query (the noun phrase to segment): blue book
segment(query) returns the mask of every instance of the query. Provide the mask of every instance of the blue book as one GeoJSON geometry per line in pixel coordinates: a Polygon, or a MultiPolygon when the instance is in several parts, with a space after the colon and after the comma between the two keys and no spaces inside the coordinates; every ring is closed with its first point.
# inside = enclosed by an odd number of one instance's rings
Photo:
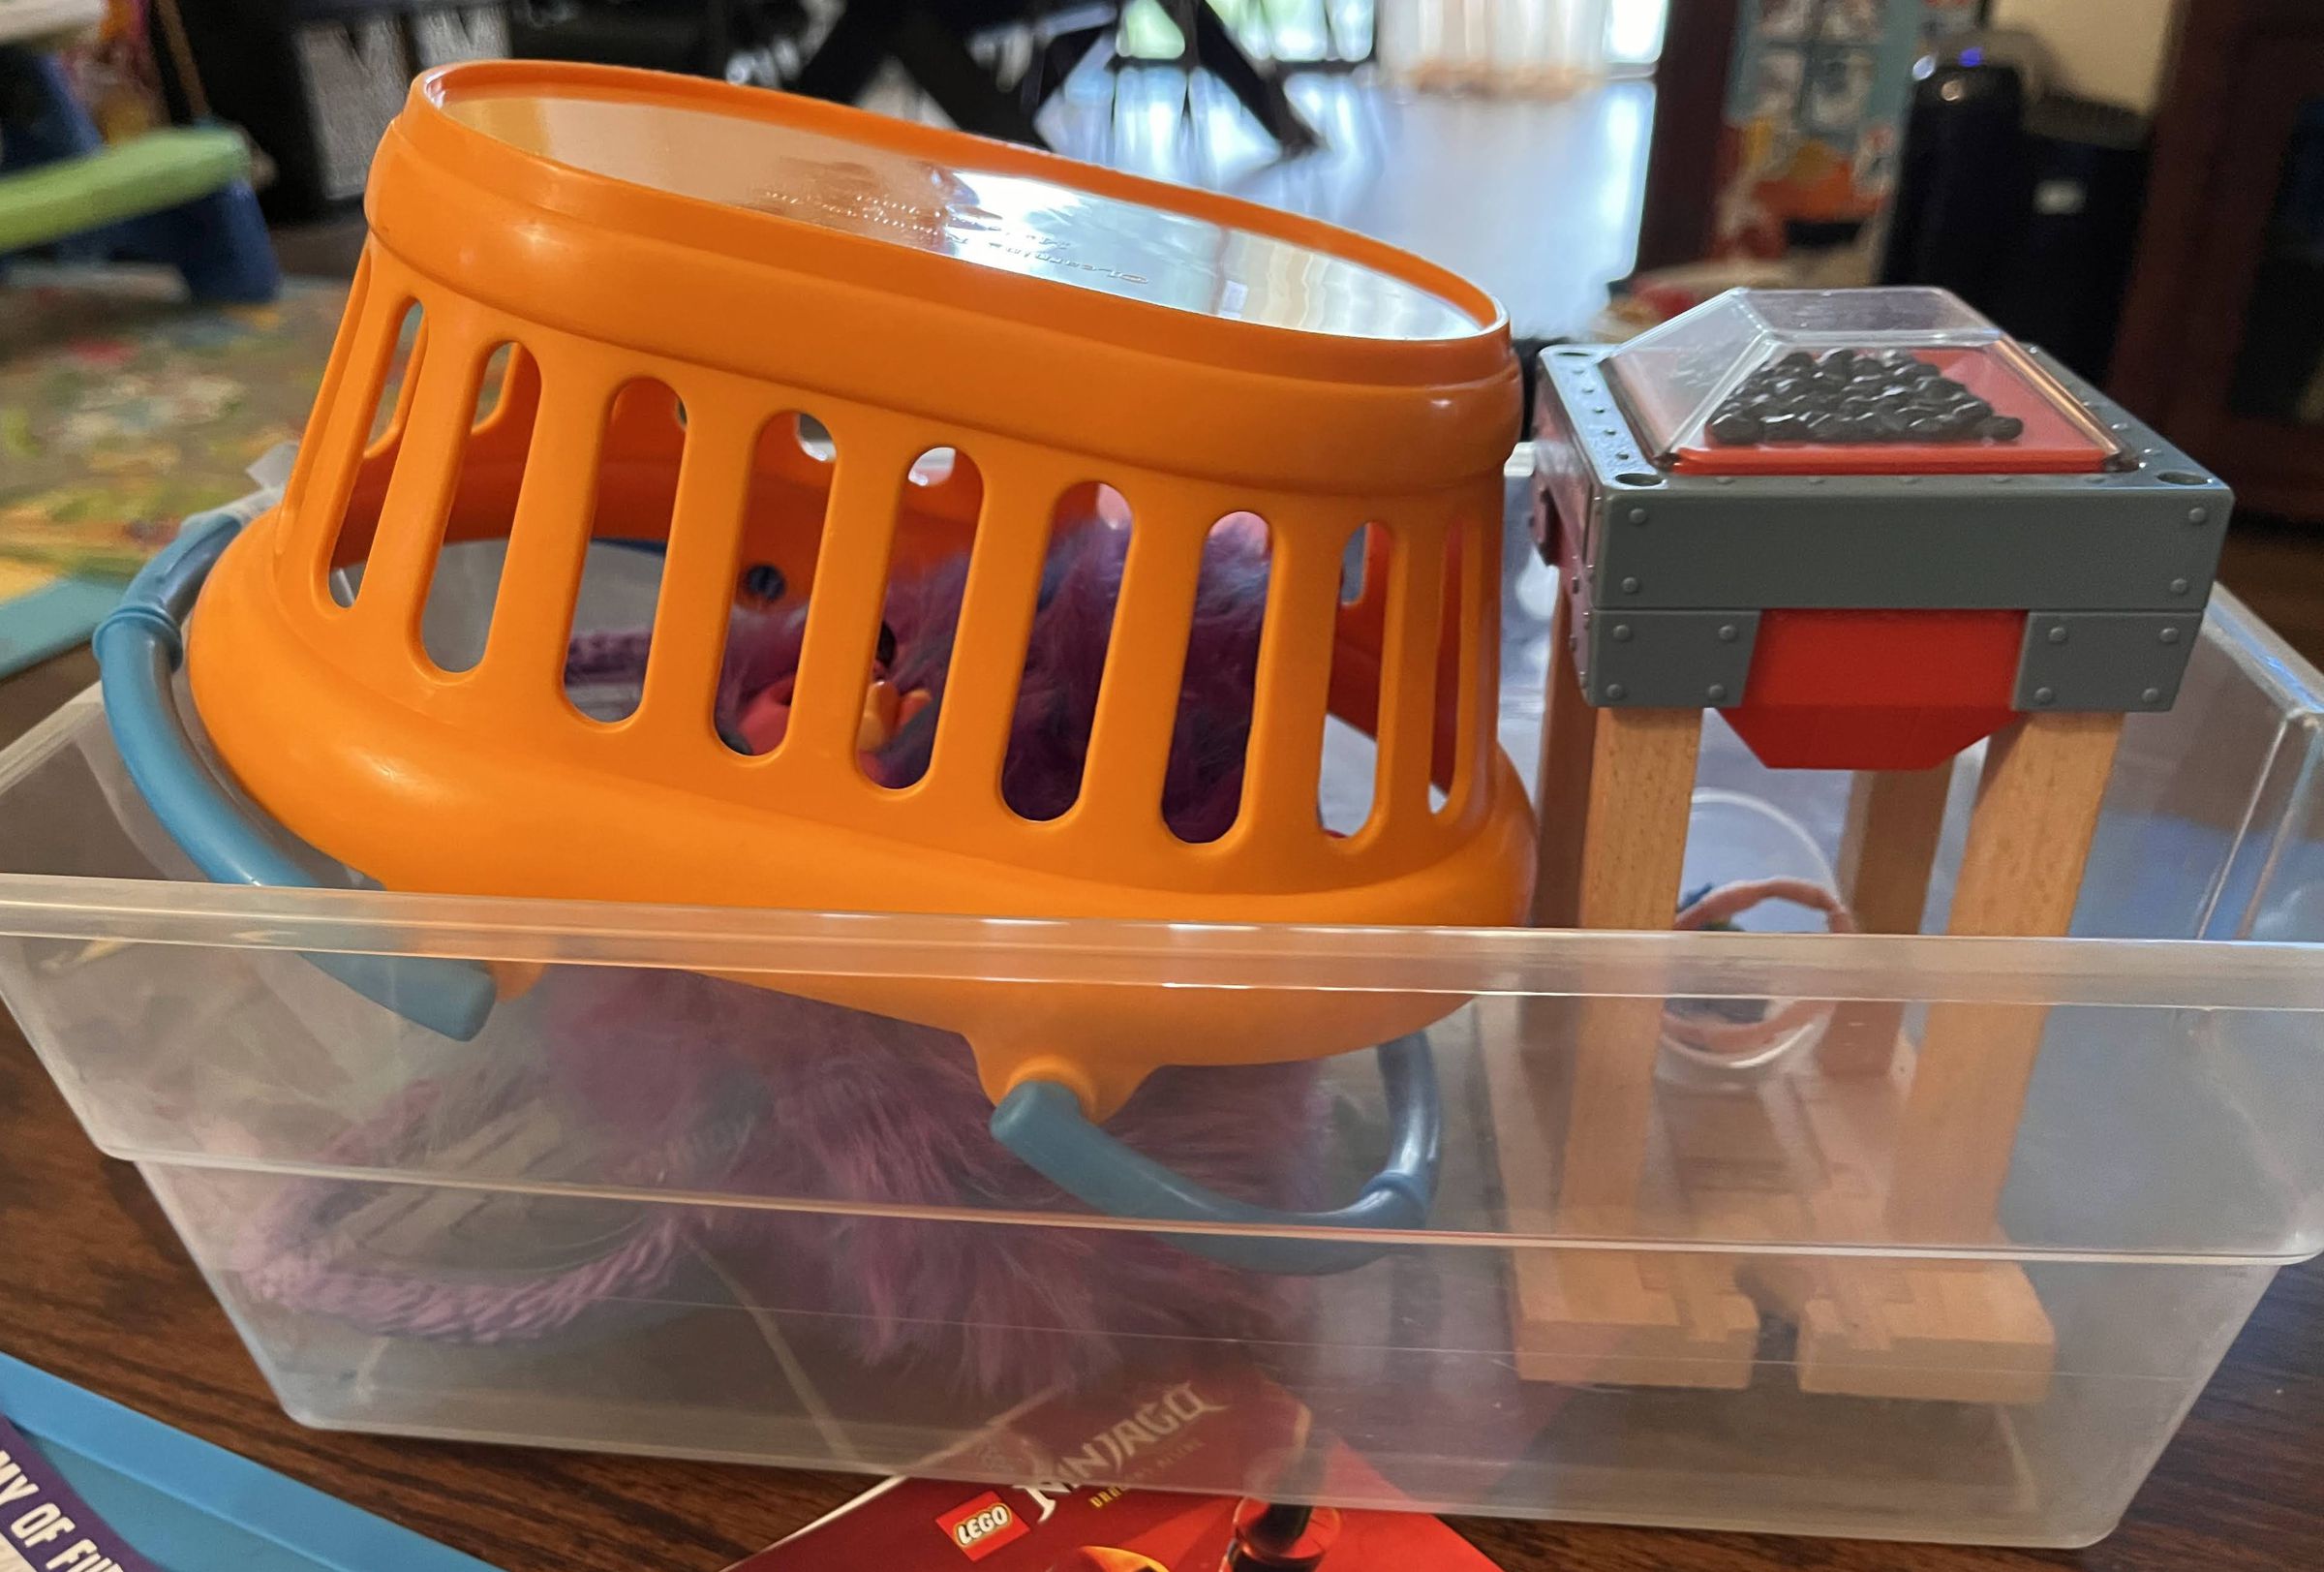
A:
{"type": "Polygon", "coordinates": [[[15,1360],[0,1356],[0,1572],[25,1567],[64,1572],[493,1572],[492,1567],[15,1360]]]}

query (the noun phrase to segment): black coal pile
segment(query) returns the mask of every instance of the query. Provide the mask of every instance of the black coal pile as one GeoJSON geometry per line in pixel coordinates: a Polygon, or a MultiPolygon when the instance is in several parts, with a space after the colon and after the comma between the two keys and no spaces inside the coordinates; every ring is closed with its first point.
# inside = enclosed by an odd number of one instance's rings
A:
{"type": "Polygon", "coordinates": [[[2003,415],[1924,358],[1906,351],[1861,352],[1840,347],[1819,355],[1796,350],[1755,373],[1714,413],[1706,427],[1714,441],[1732,446],[1791,442],[1841,444],[2009,441],[2023,435],[2023,420],[2003,415]]]}

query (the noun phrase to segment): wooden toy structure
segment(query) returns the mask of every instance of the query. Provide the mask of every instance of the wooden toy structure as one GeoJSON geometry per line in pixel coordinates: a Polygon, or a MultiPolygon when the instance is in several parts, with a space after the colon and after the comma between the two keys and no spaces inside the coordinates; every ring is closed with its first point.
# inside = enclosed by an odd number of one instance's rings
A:
{"type": "MultiPolygon", "coordinates": [[[[1544,356],[1537,428],[1537,532],[1562,575],[1544,715],[1537,924],[1628,930],[1667,928],[1677,905],[1703,709],[1718,708],[1766,765],[1855,772],[1839,868],[1843,894],[1865,932],[1919,932],[1958,754],[1987,742],[1945,931],[1982,937],[2066,933],[2125,713],[2169,708],[2196,636],[2232,501],[2224,486],[2121,412],[1939,291],[1734,292],[1620,349],[1561,348],[1544,356]]],[[[1522,1033],[1573,1051],[1504,1058],[1491,1092],[1512,1229],[1586,1240],[1854,1245],[1869,1254],[1594,1248],[1524,1251],[1512,1272],[1520,1366],[1529,1377],[1723,1389],[1748,1384],[1765,1317],[1794,1324],[1803,1390],[2023,1403],[2046,1392],[2055,1337],[2019,1266],[1911,1250],[1998,1244],[1998,1212],[2047,1013],[2037,1005],[1936,1002],[1911,1035],[1904,1002],[1842,1003],[1814,1048],[1707,1087],[1657,1080],[1663,1000],[1534,1001],[1522,1033]]]]}

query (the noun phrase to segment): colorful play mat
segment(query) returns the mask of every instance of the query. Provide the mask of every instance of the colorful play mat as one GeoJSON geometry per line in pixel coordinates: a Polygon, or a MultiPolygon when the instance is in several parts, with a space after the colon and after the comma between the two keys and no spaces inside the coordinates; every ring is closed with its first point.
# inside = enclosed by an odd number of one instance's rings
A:
{"type": "Polygon", "coordinates": [[[277,445],[296,438],[311,405],[347,293],[340,282],[287,280],[279,301],[262,307],[188,305],[181,281],[169,270],[110,268],[83,271],[19,267],[0,287],[0,675],[84,638],[139,563],[170,537],[181,517],[250,492],[249,467],[277,445]]]}

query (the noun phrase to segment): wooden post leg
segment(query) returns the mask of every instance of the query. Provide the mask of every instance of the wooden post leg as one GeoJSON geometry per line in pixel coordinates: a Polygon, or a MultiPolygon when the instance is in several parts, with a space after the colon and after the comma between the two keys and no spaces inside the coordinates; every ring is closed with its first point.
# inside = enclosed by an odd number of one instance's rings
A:
{"type": "MultiPolygon", "coordinates": [[[[2120,715],[2046,715],[2031,717],[1990,744],[1947,931],[1958,935],[2050,937],[2067,932],[2123,724],[2120,715]]],[[[2048,1010],[2042,1005],[1946,1003],[1933,1005],[1899,1133],[1887,1212],[1900,1240],[1979,1241],[1993,1228],[2016,1138],[2023,1100],[2038,1054],[2048,1010]]]]}
{"type": "MultiPolygon", "coordinates": [[[[1570,1234],[1622,1234],[1647,1227],[1685,1230],[1693,1224],[1671,1142],[1659,1125],[1655,1076],[1663,1000],[1588,997],[1578,1008],[1559,1193],[1560,1229],[1570,1234]]],[[[1598,718],[1577,916],[1581,927],[1657,931],[1668,928],[1677,909],[1702,723],[1700,711],[1606,710],[1598,718]]],[[[1747,1385],[1758,1338],[1759,1309],[1734,1285],[1734,1258],[1692,1253],[1592,1252],[1567,1262],[1561,1275],[1570,1328],[1610,1349],[1600,1378],[1636,1383],[1734,1389],[1747,1385]]]]}
{"type": "MultiPolygon", "coordinates": [[[[1586,999],[1509,1011],[1515,1051],[1488,1057],[1496,1137],[1513,1226],[1554,1222],[1568,1237],[1621,1236],[1642,1227],[1687,1226],[1672,1156],[1657,1122],[1654,1069],[1662,1005],[1660,1000],[1586,999]],[[1544,1148],[1559,1153],[1555,1169],[1542,1158],[1544,1148]],[[1552,1068],[1562,1063],[1572,1070],[1561,1085],[1552,1068]]],[[[1511,1287],[1518,1369],[1528,1378],[1735,1389],[1748,1383],[1758,1334],[1759,1310],[1734,1284],[1731,1261],[1705,1254],[1535,1248],[1514,1253],[1511,1287]]],[[[1544,780],[1545,804],[1563,792],[1589,833],[1543,855],[1548,902],[1542,909],[1584,928],[1667,929],[1675,912],[1701,724],[1700,712],[1614,710],[1589,715],[1569,668],[1552,678],[1544,780]],[[1560,712],[1569,695],[1579,715],[1560,712]]]]}
{"type": "MultiPolygon", "coordinates": [[[[1954,771],[1951,762],[1922,771],[1865,771],[1854,776],[1842,840],[1838,873],[1840,891],[1865,933],[1903,934],[1918,933],[1954,771]]],[[[1834,1075],[1883,1075],[1889,1070],[1897,1048],[1905,1008],[1902,1002],[1850,1002],[1840,1006],[1817,1050],[1821,1068],[1834,1075]]]]}
{"type": "MultiPolygon", "coordinates": [[[[1787,1153],[1813,1153],[1825,1172],[1799,1176],[1810,1227],[1867,1238],[1928,1226],[1957,1238],[1981,1239],[1992,1224],[2024,1089],[2041,1031],[2040,1011],[2004,1010],[1999,1030],[1942,1004],[1932,1015],[1927,1047],[1908,1089],[1897,1065],[1901,1003],[1844,1005],[1819,1052],[1816,1073],[1791,1080],[1796,1104],[1767,1103],[1794,1119],[1775,1144],[1787,1153]],[[1882,1218],[1881,1167],[1891,1163],[1890,1216],[1882,1218]],[[2021,1034],[1990,1063],[1985,1058],[2007,1032],[2021,1034]]],[[[2010,1262],[1830,1256],[1784,1258],[1755,1265],[1750,1283],[1794,1321],[1802,1391],[1976,1402],[2035,1403],[2049,1392],[2057,1339],[2039,1299],[2022,1269],[2010,1262]]],[[[2065,929],[2113,752],[2114,721],[2044,716],[1997,740],[1989,752],[1954,912],[1954,932],[2062,933],[2065,929]]],[[[1916,931],[1943,817],[1950,770],[1858,777],[1842,849],[1842,884],[1867,931],[1916,931]]]]}
{"type": "Polygon", "coordinates": [[[1532,919],[1535,926],[1567,929],[1578,925],[1582,850],[1586,839],[1588,803],[1598,711],[1584,699],[1573,652],[1573,598],[1561,593],[1552,619],[1538,777],[1540,802],[1537,873],[1532,919]]]}
{"type": "MultiPolygon", "coordinates": [[[[1587,811],[1591,832],[1583,853],[1577,913],[1578,927],[1660,931],[1669,927],[1677,905],[1701,724],[1699,711],[1611,710],[1599,716],[1587,811]]],[[[1606,1211],[1613,1226],[1625,1225],[1637,1189],[1645,1154],[1662,1003],[1660,1000],[1589,998],[1582,1002],[1576,1033],[1574,1092],[1564,1149],[1561,1211],[1569,1219],[1606,1211]]]]}

